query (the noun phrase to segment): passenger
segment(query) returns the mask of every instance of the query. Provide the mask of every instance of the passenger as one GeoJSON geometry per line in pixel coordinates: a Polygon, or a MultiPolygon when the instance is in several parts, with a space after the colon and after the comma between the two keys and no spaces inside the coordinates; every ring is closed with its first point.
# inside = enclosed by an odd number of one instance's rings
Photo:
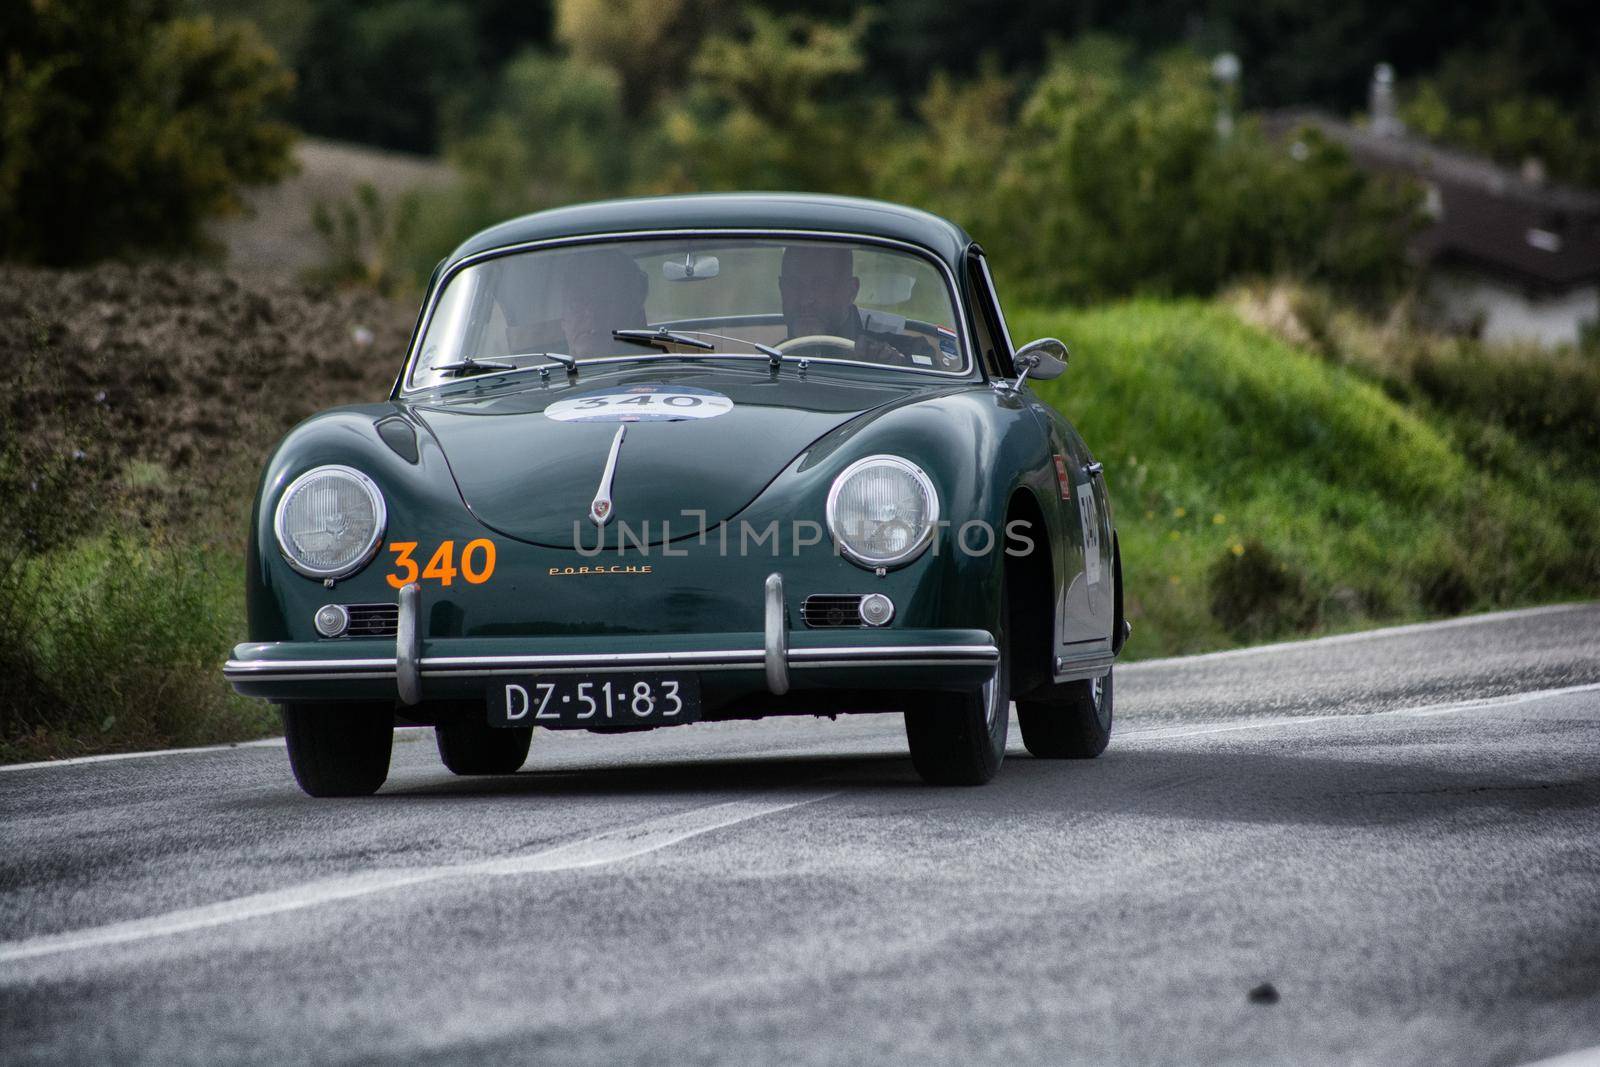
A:
{"type": "Polygon", "coordinates": [[[647,324],[644,304],[648,287],[648,278],[627,255],[614,249],[603,248],[579,253],[571,257],[560,280],[561,324],[567,354],[582,359],[637,352],[637,347],[614,340],[612,330],[645,328],[647,324]]]}
{"type": "Polygon", "coordinates": [[[785,248],[779,280],[781,303],[788,339],[816,336],[838,337],[855,343],[854,353],[839,351],[839,356],[900,366],[934,366],[934,349],[926,339],[909,334],[871,330],[864,314],[854,303],[861,284],[853,273],[853,250],[843,245],[799,244],[785,248]]]}

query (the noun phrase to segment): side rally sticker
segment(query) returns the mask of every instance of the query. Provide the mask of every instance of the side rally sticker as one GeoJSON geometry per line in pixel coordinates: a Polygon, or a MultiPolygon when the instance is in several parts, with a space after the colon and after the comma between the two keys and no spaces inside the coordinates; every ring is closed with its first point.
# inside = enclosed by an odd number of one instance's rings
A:
{"type": "Polygon", "coordinates": [[[729,397],[711,390],[682,386],[633,386],[602,389],[559,401],[548,406],[543,412],[551,420],[563,422],[636,422],[697,420],[713,418],[732,410],[735,404],[729,397]]]}
{"type": "MultiPolygon", "coordinates": [[[[1101,580],[1100,530],[1092,483],[1087,481],[1076,486],[1076,497],[1083,534],[1084,564],[1086,582],[1090,585],[1097,584],[1101,580]]],[[[1053,453],[1059,489],[1063,500],[1073,499],[1072,482],[1065,456],[1053,453]]]]}
{"type": "Polygon", "coordinates": [[[1062,500],[1072,500],[1071,480],[1064,456],[1054,453],[1053,458],[1055,465],[1059,489],[1062,500]]]}
{"type": "Polygon", "coordinates": [[[1085,577],[1089,585],[1097,584],[1101,577],[1100,529],[1092,484],[1085,481],[1077,487],[1076,493],[1082,523],[1085,577]]]}

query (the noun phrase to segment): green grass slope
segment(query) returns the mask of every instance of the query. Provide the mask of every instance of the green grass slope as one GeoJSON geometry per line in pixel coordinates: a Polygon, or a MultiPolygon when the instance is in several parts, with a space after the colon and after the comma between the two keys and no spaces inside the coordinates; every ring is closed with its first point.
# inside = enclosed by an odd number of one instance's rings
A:
{"type": "Polygon", "coordinates": [[[1074,421],[1105,465],[1122,546],[1129,614],[1136,627],[1130,655],[1149,656],[1213,649],[1252,640],[1589,595],[1600,589],[1600,556],[1593,533],[1600,521],[1600,476],[1566,457],[1538,451],[1473,413],[1403,405],[1361,375],[1247,326],[1228,308],[1197,302],[1140,301],[1082,311],[1027,312],[1013,317],[1015,337],[1059,336],[1075,353],[1066,375],[1036,388],[1074,421]]]}

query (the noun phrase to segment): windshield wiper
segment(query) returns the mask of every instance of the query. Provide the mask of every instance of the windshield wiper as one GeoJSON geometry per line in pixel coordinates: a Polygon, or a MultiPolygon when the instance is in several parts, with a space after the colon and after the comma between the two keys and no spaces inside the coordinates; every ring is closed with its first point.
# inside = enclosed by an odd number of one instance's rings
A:
{"type": "Polygon", "coordinates": [[[786,359],[804,363],[802,358],[784,353],[775,347],[751,340],[704,330],[668,331],[663,327],[656,331],[638,330],[614,331],[614,336],[619,339],[644,344],[656,344],[663,340],[678,344],[709,350],[715,349],[714,345],[699,341],[698,337],[709,337],[745,345],[768,357],[774,369],[786,359]]]}
{"type": "Polygon", "coordinates": [[[669,345],[678,345],[707,351],[715,349],[715,345],[684,333],[673,332],[662,327],[655,330],[643,329],[617,329],[612,331],[613,339],[648,347],[659,347],[666,351],[670,351],[669,345]]]}
{"type": "Polygon", "coordinates": [[[473,374],[516,369],[514,364],[493,360],[480,360],[467,356],[460,360],[447,363],[430,365],[427,369],[462,377],[473,374]]]}
{"type": "Polygon", "coordinates": [[[514,354],[500,359],[477,359],[469,356],[451,363],[430,365],[427,369],[446,373],[458,378],[479,374],[496,374],[505,375],[536,371],[547,381],[552,366],[562,366],[570,377],[576,378],[578,371],[578,361],[572,356],[562,353],[543,351],[514,354]],[[520,360],[541,358],[552,361],[534,366],[520,366],[505,360],[520,360]]]}

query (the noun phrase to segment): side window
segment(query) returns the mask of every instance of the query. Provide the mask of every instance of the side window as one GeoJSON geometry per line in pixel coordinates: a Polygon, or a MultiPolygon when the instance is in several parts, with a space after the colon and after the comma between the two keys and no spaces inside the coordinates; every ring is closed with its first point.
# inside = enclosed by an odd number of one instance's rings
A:
{"type": "Polygon", "coordinates": [[[986,367],[991,376],[1010,377],[1014,374],[1011,364],[1012,346],[985,258],[979,253],[971,257],[969,270],[972,290],[976,298],[975,315],[978,343],[986,367]]]}

